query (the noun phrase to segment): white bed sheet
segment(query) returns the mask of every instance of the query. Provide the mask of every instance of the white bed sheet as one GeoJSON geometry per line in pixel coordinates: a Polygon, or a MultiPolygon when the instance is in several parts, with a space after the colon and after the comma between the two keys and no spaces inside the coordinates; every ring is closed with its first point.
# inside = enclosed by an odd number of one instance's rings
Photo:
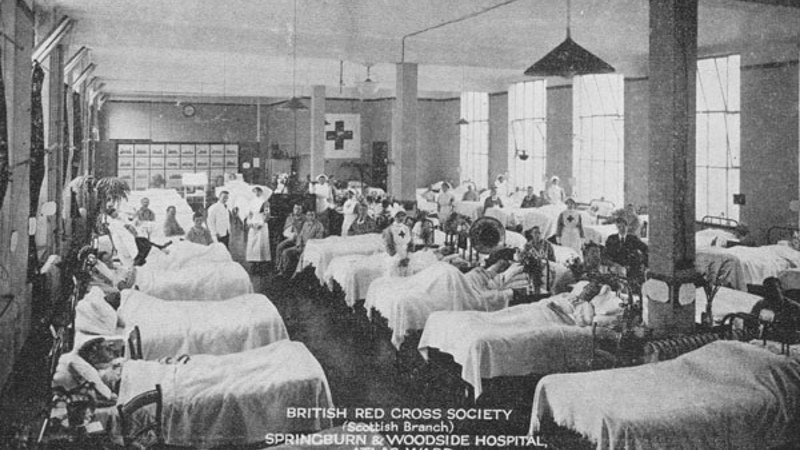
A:
{"type": "Polygon", "coordinates": [[[128,361],[124,364],[118,404],[122,404],[160,383],[163,395],[163,412],[162,423],[166,444],[201,448],[238,445],[263,441],[265,433],[288,432],[312,432],[331,427],[330,420],[287,418],[286,410],[288,406],[325,408],[333,407],[329,385],[321,366],[302,343],[284,340],[254,350],[222,356],[206,355],[193,356],[187,364],[167,365],[151,361],[128,361]]]}
{"type": "Polygon", "coordinates": [[[215,264],[232,262],[233,260],[229,251],[222,243],[214,243],[208,246],[185,241],[177,241],[172,244],[163,251],[153,247],[148,254],[144,267],[154,271],[169,271],[182,269],[199,264],[215,264]]]}
{"type": "MultiPolygon", "coordinates": [[[[762,297],[745,292],[724,287],[721,287],[714,298],[712,305],[712,311],[714,323],[719,323],[723,318],[729,314],[741,312],[750,313],[753,307],[762,297]]],[[[701,288],[696,289],[695,306],[696,316],[695,323],[702,323],[702,315],[705,311],[707,305],[705,290],[701,288]]]]}
{"type": "Polygon", "coordinates": [[[241,265],[235,262],[195,264],[176,270],[167,271],[149,269],[147,265],[136,268],[135,284],[142,292],[163,300],[222,300],[253,292],[253,287],[249,275],[241,265]]]}
{"type": "Polygon", "coordinates": [[[384,243],[381,234],[371,233],[357,236],[332,236],[322,239],[310,240],[306,245],[297,268],[297,273],[302,272],[307,266],[313,266],[317,277],[321,284],[325,281],[325,274],[330,263],[336,257],[348,255],[369,255],[384,251],[384,243]]]}
{"type": "MultiPolygon", "coordinates": [[[[346,304],[350,307],[354,306],[355,302],[366,297],[370,285],[377,279],[385,275],[387,266],[391,257],[382,252],[369,255],[347,255],[334,258],[328,266],[324,280],[327,286],[332,289],[334,280],[344,292],[346,304]]],[[[414,275],[438,262],[437,258],[432,250],[428,249],[414,252],[409,255],[408,275],[414,275]]]]}
{"type": "Polygon", "coordinates": [[[464,201],[460,201],[456,200],[454,204],[454,212],[467,217],[474,221],[483,216],[483,212],[484,206],[483,202],[464,201]]]}
{"type": "Polygon", "coordinates": [[[404,278],[381,277],[374,281],[369,287],[365,301],[365,309],[371,316],[373,307],[386,319],[392,332],[392,343],[399,349],[409,331],[423,329],[429,315],[435,311],[451,311],[470,310],[493,311],[507,307],[512,295],[511,289],[483,290],[477,289],[469,278],[452,265],[440,262],[412,276],[404,278]]]}
{"type": "Polygon", "coordinates": [[[117,312],[120,320],[125,326],[125,336],[137,325],[141,331],[143,359],[153,360],[168,356],[205,354],[220,355],[244,351],[267,345],[273,342],[290,338],[277,308],[262,294],[248,294],[222,301],[164,301],[135,290],[124,290],[120,307],[117,312]]]}
{"type": "Polygon", "coordinates": [[[428,348],[434,348],[453,356],[454,360],[462,366],[461,378],[474,387],[475,399],[482,394],[482,378],[491,378],[501,376],[521,376],[534,373],[539,375],[588,369],[592,356],[592,327],[580,327],[566,321],[547,306],[551,300],[546,298],[540,302],[516,306],[493,312],[469,311],[442,311],[432,313],[428,319],[418,349],[427,360],[428,348]]]}
{"type": "Polygon", "coordinates": [[[730,260],[731,270],[727,285],[735,289],[747,291],[747,284],[761,284],[766,277],[777,277],[780,272],[793,268],[800,267],[800,253],[788,246],[780,245],[768,245],[757,247],[737,246],[729,248],[711,247],[698,247],[696,251],[695,267],[700,272],[705,274],[718,272],[723,263],[730,260]]]}
{"type": "Polygon", "coordinates": [[[544,417],[552,418],[556,424],[574,430],[597,444],[598,449],[624,448],[629,449],[660,448],[689,449],[712,448],[767,448],[785,444],[788,436],[795,436],[800,423],[800,363],[797,359],[780,356],[751,344],[731,341],[716,341],[673,360],[630,368],[575,374],[548,375],[536,387],[530,432],[536,434],[544,417]]]}
{"type": "Polygon", "coordinates": [[[176,207],[176,221],[186,232],[193,226],[193,210],[183,197],[174,189],[149,189],[141,191],[133,191],[128,194],[128,199],[121,202],[119,208],[120,212],[127,217],[132,217],[141,206],[141,199],[147,197],[150,201],[149,208],[155,213],[156,221],[140,229],[140,236],[147,237],[153,242],[161,244],[169,240],[175,240],[181,237],[175,237],[165,238],[164,233],[164,225],[167,207],[172,206],[176,207]]]}

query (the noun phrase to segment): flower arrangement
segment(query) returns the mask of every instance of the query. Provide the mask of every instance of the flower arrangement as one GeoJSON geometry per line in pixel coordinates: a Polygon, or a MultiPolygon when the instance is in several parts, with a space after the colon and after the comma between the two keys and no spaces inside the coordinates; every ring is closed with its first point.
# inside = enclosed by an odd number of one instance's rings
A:
{"type": "Polygon", "coordinates": [[[520,253],[520,262],[523,268],[524,273],[528,275],[530,281],[533,286],[534,290],[539,291],[543,281],[543,265],[545,261],[541,254],[532,247],[526,247],[526,249],[520,253]]]}
{"type": "Polygon", "coordinates": [[[712,263],[707,272],[702,275],[702,285],[706,298],[706,310],[702,315],[702,324],[709,326],[713,325],[713,313],[712,311],[713,301],[720,288],[725,285],[733,269],[733,264],[731,260],[724,260],[718,264],[716,262],[712,263]]]}

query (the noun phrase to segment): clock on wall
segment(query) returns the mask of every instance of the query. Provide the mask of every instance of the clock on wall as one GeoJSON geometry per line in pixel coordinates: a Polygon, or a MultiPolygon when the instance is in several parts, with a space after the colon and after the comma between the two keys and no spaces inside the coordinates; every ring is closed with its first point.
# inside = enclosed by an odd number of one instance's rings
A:
{"type": "Polygon", "coordinates": [[[196,108],[194,105],[190,104],[185,104],[187,105],[183,105],[182,110],[183,115],[186,117],[192,117],[194,116],[196,112],[196,108]]]}

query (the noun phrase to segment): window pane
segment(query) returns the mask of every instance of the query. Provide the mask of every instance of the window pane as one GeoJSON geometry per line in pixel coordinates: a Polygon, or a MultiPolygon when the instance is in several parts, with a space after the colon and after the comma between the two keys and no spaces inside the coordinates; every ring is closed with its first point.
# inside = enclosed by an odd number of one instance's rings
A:
{"type": "Polygon", "coordinates": [[[738,54],[726,57],[698,60],[697,87],[696,155],[697,175],[696,193],[697,201],[697,217],[701,218],[704,214],[715,215],[724,214],[729,217],[738,219],[739,208],[732,203],[732,195],[739,192],[740,186],[739,172],[740,160],[740,59],[738,54]]]}

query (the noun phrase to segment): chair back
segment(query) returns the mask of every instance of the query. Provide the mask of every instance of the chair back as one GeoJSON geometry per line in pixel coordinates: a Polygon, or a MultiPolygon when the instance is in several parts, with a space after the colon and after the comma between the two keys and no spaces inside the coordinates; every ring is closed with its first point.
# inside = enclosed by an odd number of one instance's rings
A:
{"type": "Polygon", "coordinates": [[[129,355],[129,359],[135,360],[139,360],[143,359],[143,355],[140,330],[138,326],[134,326],[129,335],[128,340],[129,355]]]}
{"type": "Polygon", "coordinates": [[[162,426],[162,411],[163,407],[161,386],[156,384],[155,389],[141,393],[123,405],[117,406],[124,448],[149,448],[157,446],[163,443],[162,426]],[[145,409],[152,406],[155,408],[154,415],[150,415],[145,409]]]}

